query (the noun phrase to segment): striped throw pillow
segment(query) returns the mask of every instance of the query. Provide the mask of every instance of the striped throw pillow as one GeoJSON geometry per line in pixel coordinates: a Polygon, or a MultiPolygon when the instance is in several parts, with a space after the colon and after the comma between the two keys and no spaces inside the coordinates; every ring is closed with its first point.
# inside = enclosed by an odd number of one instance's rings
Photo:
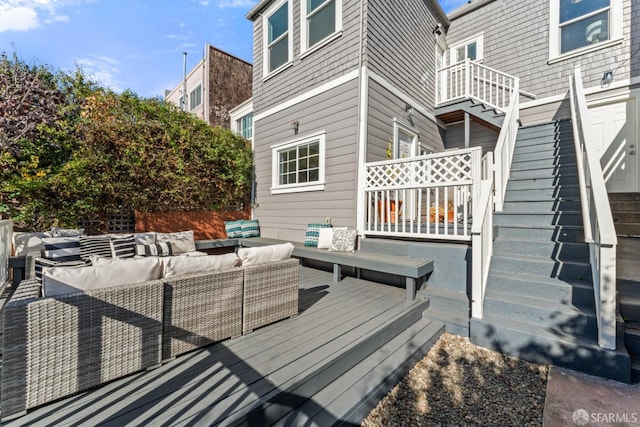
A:
{"type": "Polygon", "coordinates": [[[84,261],[80,260],[74,261],[60,262],[44,258],[36,258],[34,261],[35,271],[35,275],[37,279],[42,280],[43,273],[46,268],[54,267],[58,267],[75,268],[84,267],[89,264],[84,261]]]}
{"type": "Polygon", "coordinates": [[[227,238],[232,239],[242,237],[242,220],[238,220],[236,221],[226,221],[224,222],[227,238]]]}
{"type": "Polygon", "coordinates": [[[305,237],[304,246],[311,247],[318,247],[319,235],[320,229],[325,228],[331,228],[332,226],[331,224],[321,223],[316,224],[308,224],[308,227],[306,231],[305,237]]]}
{"type": "Polygon", "coordinates": [[[81,260],[80,253],[80,244],[79,237],[52,237],[52,238],[43,238],[44,250],[44,257],[53,260],[61,262],[81,260]]]}
{"type": "Polygon", "coordinates": [[[258,219],[252,220],[243,220],[241,223],[241,238],[260,237],[260,229],[258,219]]]}
{"type": "Polygon", "coordinates": [[[123,258],[133,258],[136,254],[136,243],[135,236],[131,235],[127,235],[123,236],[111,236],[111,245],[114,257],[123,258]]]}
{"type": "Polygon", "coordinates": [[[109,236],[85,236],[79,238],[80,246],[80,258],[86,261],[92,256],[97,256],[107,258],[111,258],[112,256],[111,241],[109,236]]]}
{"type": "Polygon", "coordinates": [[[173,255],[171,244],[167,242],[162,242],[164,243],[160,243],[145,245],[135,245],[136,256],[157,256],[162,257],[169,256],[173,255]]]}

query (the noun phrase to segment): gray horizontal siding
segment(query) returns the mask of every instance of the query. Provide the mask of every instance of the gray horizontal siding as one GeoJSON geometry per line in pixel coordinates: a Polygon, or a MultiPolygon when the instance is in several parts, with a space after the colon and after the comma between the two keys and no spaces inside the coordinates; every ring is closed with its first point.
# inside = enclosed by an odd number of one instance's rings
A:
{"type": "Polygon", "coordinates": [[[357,157],[357,127],[358,107],[357,103],[358,81],[353,80],[336,88],[255,122],[256,197],[257,206],[254,211],[254,216],[260,220],[261,236],[296,241],[304,241],[306,228],[309,223],[323,223],[327,217],[332,218],[332,223],[336,226],[346,226],[355,228],[356,215],[357,157]],[[272,145],[290,141],[322,130],[326,130],[325,165],[325,190],[321,191],[279,194],[271,194],[271,183],[272,145]],[[290,125],[293,120],[299,121],[299,135],[295,137],[290,125]]]}
{"type": "MultiPolygon", "coordinates": [[[[495,131],[476,122],[471,119],[470,126],[470,146],[475,147],[479,146],[483,148],[483,153],[494,150],[498,137],[498,132],[495,131]]],[[[446,140],[445,144],[447,149],[464,148],[465,143],[464,122],[449,125],[446,130],[446,140]]]]}
{"type": "Polygon", "coordinates": [[[630,60],[631,51],[640,48],[640,7],[637,0],[624,0],[624,43],[601,49],[576,57],[549,64],[549,12],[550,2],[546,0],[510,0],[492,2],[452,21],[447,36],[448,46],[455,46],[459,42],[484,32],[484,64],[488,66],[521,78],[521,89],[534,94],[539,98],[565,93],[568,89],[568,79],[573,70],[575,63],[581,65],[585,87],[598,87],[605,70],[615,70],[616,82],[635,76],[640,76],[640,54],[630,60]]]}
{"type": "Polygon", "coordinates": [[[367,21],[367,66],[386,79],[395,87],[420,102],[428,111],[432,112],[435,95],[435,36],[431,33],[438,21],[430,3],[422,0],[406,0],[400,3],[383,0],[372,0],[368,2],[367,21]]]}
{"type": "Polygon", "coordinates": [[[341,36],[329,44],[301,59],[300,54],[300,0],[290,0],[293,10],[293,66],[263,81],[263,36],[262,15],[254,21],[254,37],[253,100],[255,113],[259,113],[272,107],[350,72],[357,69],[358,63],[359,33],[359,2],[355,0],[343,0],[343,31],[341,36]]]}
{"type": "MultiPolygon", "coordinates": [[[[408,123],[405,109],[406,101],[400,98],[373,79],[369,79],[367,138],[367,162],[386,160],[386,152],[389,139],[393,139],[393,119],[397,118],[400,122],[408,123]]],[[[413,117],[414,129],[418,131],[420,142],[433,147],[436,152],[444,150],[443,139],[438,125],[431,119],[416,111],[413,117]]]]}

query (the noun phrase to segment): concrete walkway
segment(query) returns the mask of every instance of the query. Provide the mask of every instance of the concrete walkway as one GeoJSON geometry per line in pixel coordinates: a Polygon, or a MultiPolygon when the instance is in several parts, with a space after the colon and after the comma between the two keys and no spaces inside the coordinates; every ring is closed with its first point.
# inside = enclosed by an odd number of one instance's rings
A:
{"type": "Polygon", "coordinates": [[[549,372],[543,420],[544,427],[569,426],[640,426],[640,384],[629,385],[596,377],[565,369],[551,366],[549,372]]]}

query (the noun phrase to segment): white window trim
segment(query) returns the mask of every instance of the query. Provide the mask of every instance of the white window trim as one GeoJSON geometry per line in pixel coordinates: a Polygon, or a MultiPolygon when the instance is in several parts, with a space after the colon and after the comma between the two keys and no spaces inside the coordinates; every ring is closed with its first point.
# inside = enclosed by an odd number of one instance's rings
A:
{"type": "Polygon", "coordinates": [[[580,48],[561,54],[560,51],[560,15],[559,11],[560,7],[560,0],[550,0],[549,5],[550,10],[549,17],[550,15],[549,44],[549,64],[583,55],[587,53],[621,43],[623,40],[623,0],[611,0],[610,15],[609,17],[611,30],[609,40],[580,48]]]}
{"type": "Polygon", "coordinates": [[[200,81],[195,87],[194,89],[189,91],[188,99],[189,103],[189,111],[193,111],[199,107],[203,104],[202,87],[202,83],[200,81]],[[193,98],[192,96],[199,91],[200,97],[200,103],[196,105],[192,106],[190,105],[193,98]]]}
{"type": "Polygon", "coordinates": [[[315,191],[322,191],[325,187],[325,160],[326,130],[321,131],[282,143],[273,145],[270,147],[272,151],[272,179],[271,194],[280,194],[304,192],[315,191]],[[291,148],[301,144],[307,143],[319,140],[319,180],[311,183],[279,185],[279,158],[278,153],[282,150],[291,148]]]}
{"type": "Polygon", "coordinates": [[[476,43],[476,58],[473,62],[482,62],[484,59],[484,33],[480,33],[475,35],[456,44],[449,49],[449,62],[451,65],[464,61],[456,61],[456,52],[459,47],[465,46],[475,41],[476,43]]]}
{"type": "Polygon", "coordinates": [[[280,0],[272,5],[263,15],[262,19],[263,33],[263,50],[263,80],[266,80],[282,71],[292,65],[293,61],[293,8],[290,0],[280,0]],[[268,30],[268,18],[281,7],[281,6],[288,2],[288,24],[287,28],[288,42],[288,60],[284,64],[272,71],[269,71],[268,30]]]}
{"type": "Polygon", "coordinates": [[[401,130],[408,134],[412,134],[413,138],[412,145],[414,150],[410,157],[414,157],[418,154],[415,151],[418,147],[419,141],[419,131],[409,124],[408,124],[395,118],[393,120],[393,159],[398,159],[399,151],[399,134],[401,130]]]}
{"type": "Polygon", "coordinates": [[[335,31],[311,47],[307,46],[308,31],[307,6],[307,0],[300,0],[301,20],[300,31],[300,46],[301,58],[303,58],[327,45],[342,35],[342,0],[335,0],[335,31]]]}

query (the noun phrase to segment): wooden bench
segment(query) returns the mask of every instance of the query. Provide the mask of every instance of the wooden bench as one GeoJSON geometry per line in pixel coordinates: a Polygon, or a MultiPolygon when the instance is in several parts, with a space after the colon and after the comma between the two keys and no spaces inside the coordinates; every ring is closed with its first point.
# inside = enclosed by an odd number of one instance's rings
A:
{"type": "MultiPolygon", "coordinates": [[[[293,257],[314,260],[333,264],[333,282],[339,282],[342,278],[342,267],[347,266],[356,268],[358,272],[362,269],[401,276],[405,277],[405,283],[407,299],[412,301],[415,297],[417,280],[433,271],[433,261],[423,259],[361,251],[349,252],[332,252],[325,249],[320,249],[313,247],[306,247],[302,243],[292,242],[294,246],[293,257]]],[[[239,239],[240,246],[251,247],[285,243],[281,240],[258,237],[257,238],[239,239]]]]}

